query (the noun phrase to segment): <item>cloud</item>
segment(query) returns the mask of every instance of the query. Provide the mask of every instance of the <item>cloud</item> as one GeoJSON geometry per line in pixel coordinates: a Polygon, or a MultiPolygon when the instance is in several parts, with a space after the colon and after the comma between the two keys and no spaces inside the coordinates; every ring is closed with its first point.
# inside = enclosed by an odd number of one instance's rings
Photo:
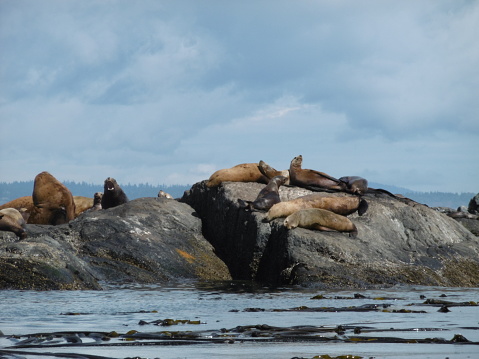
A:
{"type": "Polygon", "coordinates": [[[111,174],[132,183],[189,183],[206,178],[215,169],[263,159],[275,167],[287,168],[292,157],[302,153],[308,166],[339,176],[349,174],[371,176],[373,181],[422,188],[477,191],[474,180],[479,174],[472,164],[477,161],[479,129],[477,100],[479,51],[475,37],[479,29],[479,4],[467,1],[433,1],[411,2],[377,1],[268,2],[174,1],[4,1],[0,3],[0,110],[2,158],[0,180],[30,179],[43,169],[58,173],[58,178],[99,182],[111,174]]]}

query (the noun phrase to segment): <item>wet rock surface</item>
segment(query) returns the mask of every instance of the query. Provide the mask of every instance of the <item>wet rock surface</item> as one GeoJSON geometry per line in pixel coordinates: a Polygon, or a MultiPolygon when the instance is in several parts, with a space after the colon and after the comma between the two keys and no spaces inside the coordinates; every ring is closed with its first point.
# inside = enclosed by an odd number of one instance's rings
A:
{"type": "Polygon", "coordinates": [[[67,224],[57,226],[37,225],[27,225],[28,238],[19,241],[13,233],[0,231],[0,288],[23,289],[101,289],[101,282],[125,282],[154,283],[184,279],[231,279],[227,267],[214,253],[212,247],[201,234],[201,220],[194,215],[194,210],[186,204],[162,198],[142,198],[107,210],[86,212],[67,224]]]}
{"type": "MultiPolygon", "coordinates": [[[[283,225],[283,218],[276,219],[269,223],[264,222],[265,213],[244,211],[237,203],[238,198],[250,202],[265,185],[261,184],[229,182],[215,188],[207,188],[204,183],[196,183],[181,199],[192,206],[203,220],[203,234],[212,243],[221,259],[226,263],[234,279],[252,279],[273,285],[286,284],[311,285],[328,288],[338,287],[359,288],[399,284],[443,285],[448,286],[476,286],[479,282],[479,239],[461,224],[444,214],[410,200],[392,197],[385,193],[368,193],[363,197],[369,202],[369,209],[362,217],[354,213],[348,216],[358,228],[358,238],[350,238],[344,233],[315,231],[298,228],[287,230],[283,225]]],[[[300,187],[282,186],[279,191],[282,201],[313,193],[300,187]]],[[[337,193],[331,195],[342,196],[347,194],[337,193]]]]}

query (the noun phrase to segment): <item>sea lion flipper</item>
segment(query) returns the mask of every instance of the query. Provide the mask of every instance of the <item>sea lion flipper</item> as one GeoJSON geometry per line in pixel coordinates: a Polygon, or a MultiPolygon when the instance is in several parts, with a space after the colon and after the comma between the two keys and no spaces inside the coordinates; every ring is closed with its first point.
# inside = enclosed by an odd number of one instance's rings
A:
{"type": "Polygon", "coordinates": [[[358,215],[361,216],[366,212],[369,206],[367,201],[365,199],[361,199],[358,208],[358,215]]]}
{"type": "Polygon", "coordinates": [[[251,210],[252,208],[252,202],[250,201],[246,201],[238,198],[237,200],[240,207],[240,208],[244,208],[246,210],[251,210]]]}

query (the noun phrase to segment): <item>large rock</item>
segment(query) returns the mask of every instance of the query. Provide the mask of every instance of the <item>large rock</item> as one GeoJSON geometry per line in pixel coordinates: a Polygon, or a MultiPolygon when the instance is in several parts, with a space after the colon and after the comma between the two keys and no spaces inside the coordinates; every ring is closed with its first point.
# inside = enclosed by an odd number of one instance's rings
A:
{"type": "MultiPolygon", "coordinates": [[[[402,284],[460,286],[477,286],[479,282],[479,239],[453,219],[428,207],[409,200],[394,198],[385,194],[368,194],[364,197],[369,203],[369,210],[361,217],[355,213],[349,216],[358,228],[358,237],[354,239],[342,233],[313,231],[300,228],[288,230],[282,225],[283,219],[277,219],[268,224],[263,221],[265,216],[263,212],[246,212],[238,206],[237,198],[252,201],[265,185],[254,183],[225,183],[215,188],[207,188],[204,182],[195,184],[181,199],[192,206],[202,219],[204,236],[212,243],[221,259],[226,263],[234,279],[252,279],[271,284],[304,284],[328,287],[348,287],[353,288],[402,284]]],[[[313,192],[297,187],[282,186],[279,193],[284,201],[313,192]]]]}
{"type": "Polygon", "coordinates": [[[178,201],[161,198],[141,198],[111,209],[84,213],[70,223],[58,226],[27,225],[28,239],[19,241],[11,232],[0,232],[0,288],[33,289],[101,289],[101,282],[124,282],[153,283],[184,279],[223,280],[231,279],[227,266],[214,254],[213,247],[203,237],[201,231],[201,222],[191,207],[178,201]]]}

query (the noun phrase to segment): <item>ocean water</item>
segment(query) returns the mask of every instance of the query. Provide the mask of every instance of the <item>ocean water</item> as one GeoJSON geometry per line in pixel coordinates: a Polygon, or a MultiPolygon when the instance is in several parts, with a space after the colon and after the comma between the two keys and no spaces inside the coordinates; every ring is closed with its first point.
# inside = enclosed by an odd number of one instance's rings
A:
{"type": "Polygon", "coordinates": [[[103,291],[44,291],[0,290],[0,358],[16,359],[23,358],[157,358],[166,359],[189,358],[247,358],[270,359],[311,358],[322,355],[337,357],[347,355],[366,358],[479,358],[479,288],[408,287],[404,286],[378,290],[330,291],[292,287],[276,288],[263,288],[244,282],[223,282],[219,283],[186,282],[164,285],[127,285],[109,286],[103,291]]]}

